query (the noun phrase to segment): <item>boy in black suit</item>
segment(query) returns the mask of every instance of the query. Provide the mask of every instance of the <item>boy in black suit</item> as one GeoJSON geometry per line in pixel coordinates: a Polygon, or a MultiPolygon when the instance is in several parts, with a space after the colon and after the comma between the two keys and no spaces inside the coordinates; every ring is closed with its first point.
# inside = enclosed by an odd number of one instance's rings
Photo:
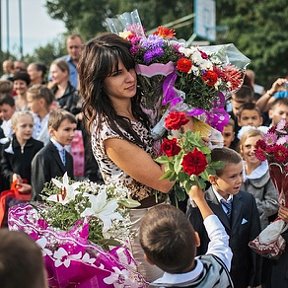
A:
{"type": "MultiPolygon", "coordinates": [[[[260,232],[260,222],[255,200],[252,194],[245,192],[239,190],[242,183],[242,174],[243,166],[241,156],[232,149],[224,147],[225,148],[216,148],[212,150],[211,157],[212,161],[223,161],[224,167],[220,170],[216,171],[216,175],[209,175],[209,180],[212,185],[205,193],[205,197],[208,204],[214,213],[219,218],[226,230],[230,238],[229,243],[233,253],[232,265],[230,273],[233,281],[236,288],[256,287],[261,284],[261,258],[252,251],[248,246],[248,242],[254,239],[260,232]]],[[[197,254],[204,254],[208,248],[209,239],[203,224],[203,221],[199,209],[190,207],[187,212],[188,217],[194,228],[200,234],[201,244],[197,251],[197,254]]]]}
{"type": "Polygon", "coordinates": [[[50,113],[48,124],[48,128],[51,138],[48,144],[36,154],[32,162],[32,179],[31,179],[33,195],[33,200],[40,200],[39,194],[42,190],[45,183],[50,181],[53,178],[57,176],[62,177],[66,171],[70,178],[74,178],[73,169],[73,159],[70,153],[66,152],[65,146],[71,144],[76,128],[76,119],[74,115],[67,111],[62,109],[57,109],[50,113]]]}

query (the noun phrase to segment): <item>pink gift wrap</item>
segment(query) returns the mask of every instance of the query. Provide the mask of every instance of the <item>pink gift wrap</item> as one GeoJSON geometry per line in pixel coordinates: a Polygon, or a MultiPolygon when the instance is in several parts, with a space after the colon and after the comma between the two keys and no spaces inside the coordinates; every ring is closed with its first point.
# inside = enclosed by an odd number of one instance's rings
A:
{"type": "Polygon", "coordinates": [[[69,288],[92,288],[133,287],[137,288],[148,287],[148,285],[141,274],[137,272],[136,263],[127,247],[123,246],[118,246],[108,251],[104,250],[100,247],[88,240],[89,226],[87,218],[79,219],[69,231],[63,231],[49,226],[47,222],[41,217],[41,208],[43,204],[39,204],[35,207],[30,204],[20,204],[12,207],[9,211],[8,222],[9,230],[18,230],[23,231],[27,234],[41,247],[48,275],[49,287],[69,288]]]}

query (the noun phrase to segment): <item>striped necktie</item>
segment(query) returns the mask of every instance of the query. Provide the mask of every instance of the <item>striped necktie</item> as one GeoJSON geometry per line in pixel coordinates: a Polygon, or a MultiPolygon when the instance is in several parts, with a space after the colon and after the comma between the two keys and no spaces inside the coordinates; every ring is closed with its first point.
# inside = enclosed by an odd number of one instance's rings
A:
{"type": "Polygon", "coordinates": [[[224,210],[229,219],[231,218],[232,210],[232,201],[231,199],[227,201],[226,201],[223,199],[220,200],[220,201],[223,207],[224,206],[226,209],[226,211],[224,210]]]}

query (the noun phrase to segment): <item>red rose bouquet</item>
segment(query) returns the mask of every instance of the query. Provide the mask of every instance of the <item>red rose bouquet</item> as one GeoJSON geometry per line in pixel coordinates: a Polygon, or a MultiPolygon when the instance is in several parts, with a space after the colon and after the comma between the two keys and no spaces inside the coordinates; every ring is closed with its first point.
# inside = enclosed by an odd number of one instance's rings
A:
{"type": "MultiPolygon", "coordinates": [[[[180,186],[184,188],[188,194],[192,185],[197,185],[203,189],[205,188],[205,183],[208,179],[208,174],[215,174],[215,169],[218,169],[222,167],[222,163],[218,162],[211,162],[211,149],[207,147],[202,139],[199,131],[194,132],[193,129],[179,134],[177,138],[172,136],[163,139],[161,147],[162,155],[156,159],[157,162],[165,165],[165,172],[162,178],[171,180],[172,181],[179,181],[180,186]]],[[[165,127],[169,130],[183,130],[183,126],[187,124],[189,120],[184,112],[172,112],[165,118],[165,127]]]]}

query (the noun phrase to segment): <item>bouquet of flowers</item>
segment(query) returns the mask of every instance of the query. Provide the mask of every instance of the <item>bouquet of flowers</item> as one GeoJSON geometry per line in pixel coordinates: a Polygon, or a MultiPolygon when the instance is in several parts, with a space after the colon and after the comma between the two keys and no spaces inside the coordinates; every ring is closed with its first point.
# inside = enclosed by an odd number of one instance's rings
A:
{"type": "Polygon", "coordinates": [[[276,126],[272,126],[265,135],[264,140],[258,140],[255,154],[258,159],[262,161],[268,160],[270,176],[279,194],[279,203],[284,206],[288,207],[288,142],[288,123],[283,118],[276,126]]]}
{"type": "Polygon", "coordinates": [[[249,62],[248,58],[235,48],[234,44],[216,46],[212,49],[208,48],[186,47],[184,42],[176,39],[174,30],[160,26],[153,35],[145,35],[137,10],[130,13],[125,13],[115,18],[106,20],[111,31],[120,35],[131,42],[131,51],[136,63],[136,72],[138,76],[138,81],[144,95],[142,105],[150,116],[153,125],[152,136],[156,139],[162,137],[165,131],[163,125],[164,119],[170,111],[176,110],[181,111],[187,111],[190,116],[197,117],[221,132],[229,120],[228,114],[224,108],[226,99],[225,95],[241,87],[244,76],[244,71],[249,62]]]}
{"type": "Polygon", "coordinates": [[[175,69],[175,63],[181,54],[178,50],[180,44],[174,40],[175,33],[174,29],[170,29],[160,26],[153,35],[146,35],[142,26],[140,18],[136,9],[130,13],[127,12],[122,14],[115,18],[107,18],[106,22],[111,32],[116,33],[131,42],[131,47],[130,51],[134,58],[136,63],[135,69],[138,77],[138,82],[143,92],[142,103],[143,108],[147,111],[153,125],[157,123],[160,119],[165,106],[162,102],[165,84],[164,82],[168,75],[174,75],[175,69]]]}
{"type": "MultiPolygon", "coordinates": [[[[172,136],[163,139],[161,147],[162,152],[164,155],[157,158],[157,162],[165,165],[165,172],[162,178],[173,181],[177,180],[186,191],[188,193],[193,185],[198,185],[200,188],[205,189],[206,182],[208,179],[209,174],[215,174],[215,170],[223,167],[223,162],[211,162],[211,150],[204,142],[201,137],[200,133],[197,128],[193,127],[197,122],[193,121],[192,126],[185,132],[179,134],[177,138],[172,136]]],[[[172,112],[165,118],[165,125],[168,130],[181,130],[189,121],[184,112],[172,112]]]]}
{"type": "Polygon", "coordinates": [[[130,220],[128,214],[128,207],[137,207],[139,203],[127,197],[128,193],[124,188],[107,185],[101,185],[87,181],[77,182],[69,181],[67,174],[65,173],[62,180],[54,179],[47,185],[41,193],[45,194],[43,203],[20,204],[12,207],[9,211],[8,223],[11,230],[21,230],[28,234],[42,249],[48,274],[49,284],[54,287],[95,287],[96,283],[102,287],[121,287],[127,285],[133,287],[147,287],[143,277],[137,272],[136,263],[125,244],[129,235],[130,220]],[[116,245],[114,249],[110,247],[116,245]]]}
{"type": "MultiPolygon", "coordinates": [[[[288,133],[288,123],[283,119],[276,125],[271,127],[265,135],[264,140],[257,140],[255,155],[260,161],[268,160],[270,176],[279,194],[278,200],[281,205],[288,207],[288,133]]],[[[272,258],[277,257],[283,252],[286,244],[285,241],[281,235],[288,227],[288,226],[282,219],[278,218],[264,229],[256,239],[250,242],[250,247],[254,249],[258,253],[264,256],[272,258]]]]}

